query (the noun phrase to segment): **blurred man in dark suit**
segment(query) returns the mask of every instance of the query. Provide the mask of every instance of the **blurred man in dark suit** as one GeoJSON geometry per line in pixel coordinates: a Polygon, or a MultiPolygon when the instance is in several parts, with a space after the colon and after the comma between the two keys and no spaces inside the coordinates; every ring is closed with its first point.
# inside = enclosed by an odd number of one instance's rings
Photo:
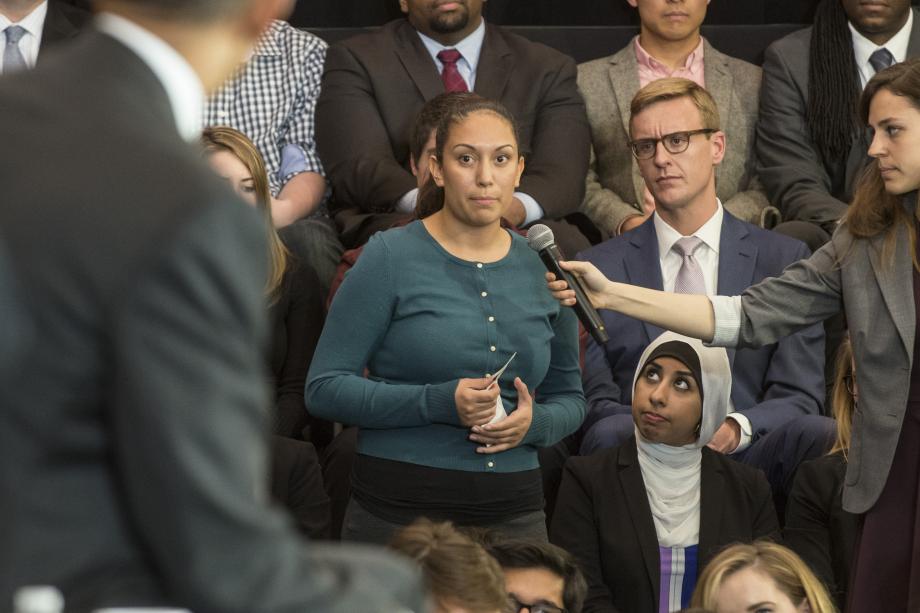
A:
{"type": "Polygon", "coordinates": [[[22,585],[51,584],[60,588],[72,613],[122,606],[178,606],[200,613],[289,613],[311,611],[399,611],[422,606],[414,571],[378,551],[304,545],[289,519],[269,507],[267,396],[262,369],[267,330],[263,291],[267,271],[265,231],[257,215],[206,169],[196,148],[205,91],[216,87],[236,68],[270,20],[287,8],[289,0],[99,0],[96,27],[34,69],[0,78],[0,235],[37,335],[18,360],[16,385],[0,385],[0,608],[8,608],[13,591],[22,585]]]}

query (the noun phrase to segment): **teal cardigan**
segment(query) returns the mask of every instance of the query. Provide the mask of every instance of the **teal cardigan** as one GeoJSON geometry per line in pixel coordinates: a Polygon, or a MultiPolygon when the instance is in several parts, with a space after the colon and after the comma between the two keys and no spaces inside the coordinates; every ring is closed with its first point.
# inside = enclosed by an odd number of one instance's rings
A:
{"type": "Polygon", "coordinates": [[[560,307],[545,287],[543,264],[521,236],[512,233],[511,248],[505,257],[494,263],[469,262],[452,256],[433,239],[420,221],[373,236],[336,294],[311,365],[306,386],[307,406],[313,415],[361,427],[357,447],[361,454],[444,469],[490,472],[515,472],[538,468],[536,448],[551,445],[578,428],[586,413],[580,375],[576,317],[571,309],[560,307]],[[532,424],[520,446],[495,454],[476,454],[477,444],[468,440],[469,430],[460,423],[453,396],[460,378],[480,378],[499,369],[515,351],[518,355],[500,380],[502,402],[510,415],[518,403],[513,381],[518,376],[535,393],[532,424]]]}

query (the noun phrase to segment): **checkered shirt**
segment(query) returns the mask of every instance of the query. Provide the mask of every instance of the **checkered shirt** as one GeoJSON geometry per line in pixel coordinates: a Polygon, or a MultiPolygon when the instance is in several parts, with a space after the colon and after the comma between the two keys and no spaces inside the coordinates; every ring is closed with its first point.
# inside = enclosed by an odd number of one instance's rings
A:
{"type": "Polygon", "coordinates": [[[246,134],[254,143],[265,160],[272,194],[276,196],[293,176],[306,171],[324,173],[316,151],[314,132],[315,105],[319,94],[327,44],[316,36],[293,27],[282,21],[275,21],[260,38],[249,61],[209,99],[204,112],[204,126],[230,126],[246,134]],[[290,144],[295,147],[297,163],[291,164],[286,153],[282,164],[282,153],[290,144]]]}

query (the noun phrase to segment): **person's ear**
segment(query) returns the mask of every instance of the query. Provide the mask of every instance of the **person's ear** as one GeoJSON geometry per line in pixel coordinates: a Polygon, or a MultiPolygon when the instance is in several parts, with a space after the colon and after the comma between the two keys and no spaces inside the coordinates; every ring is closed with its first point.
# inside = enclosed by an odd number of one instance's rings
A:
{"type": "Polygon", "coordinates": [[[636,8],[638,7],[638,0],[627,0],[627,2],[631,7],[636,8]]]}
{"type": "Polygon", "coordinates": [[[711,135],[710,142],[712,148],[713,164],[717,165],[721,163],[725,156],[726,144],[725,133],[720,130],[711,135]]]}
{"type": "Polygon", "coordinates": [[[431,155],[429,158],[429,172],[436,185],[442,188],[444,187],[443,170],[435,155],[431,155]]]}
{"type": "Polygon", "coordinates": [[[402,13],[407,14],[408,14],[409,11],[408,2],[407,0],[399,0],[399,6],[402,13]]]}
{"type": "Polygon", "coordinates": [[[525,159],[523,155],[519,156],[518,165],[514,186],[517,189],[520,185],[521,178],[525,167],[525,159]]]}
{"type": "Polygon", "coordinates": [[[412,173],[415,177],[418,177],[419,172],[419,168],[415,158],[414,157],[410,155],[410,169],[412,173]]]}

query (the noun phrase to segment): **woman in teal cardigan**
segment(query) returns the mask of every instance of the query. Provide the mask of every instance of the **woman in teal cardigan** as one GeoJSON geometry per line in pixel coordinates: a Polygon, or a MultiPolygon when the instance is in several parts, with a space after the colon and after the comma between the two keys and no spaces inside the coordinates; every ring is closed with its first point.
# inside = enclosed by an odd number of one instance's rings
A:
{"type": "Polygon", "coordinates": [[[417,222],[373,236],[334,299],[308,377],[306,391],[310,408],[316,415],[359,427],[358,453],[352,475],[353,494],[345,515],[342,539],[380,543],[420,516],[491,528],[515,537],[546,539],[537,448],[550,445],[577,429],[584,416],[585,406],[579,372],[576,318],[545,292],[542,263],[523,238],[502,227],[502,215],[509,207],[521,205],[514,196],[524,166],[512,118],[500,104],[470,94],[459,95],[437,129],[435,154],[430,158],[430,179],[419,197],[417,222]],[[495,383],[490,379],[515,353],[515,357],[495,383]]]}

